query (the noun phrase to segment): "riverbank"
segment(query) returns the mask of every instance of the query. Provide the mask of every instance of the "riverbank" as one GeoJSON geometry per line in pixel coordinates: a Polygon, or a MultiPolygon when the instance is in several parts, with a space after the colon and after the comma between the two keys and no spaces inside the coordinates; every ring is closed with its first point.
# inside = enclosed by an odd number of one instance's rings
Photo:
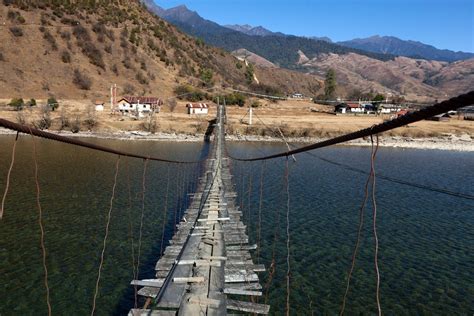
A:
{"type": "MultiPolygon", "coordinates": [[[[380,136],[378,144],[382,147],[419,149],[444,150],[470,152],[474,152],[474,140],[467,134],[457,136],[453,134],[446,134],[445,136],[439,137],[432,137],[418,138],[398,136],[380,136]]],[[[91,138],[142,141],[161,141],[184,142],[201,142],[204,138],[204,134],[195,134],[167,133],[159,132],[154,134],[140,131],[106,132],[82,132],[74,133],[65,131],[57,132],[52,131],[53,133],[68,137],[91,138]]],[[[282,142],[281,138],[266,136],[242,135],[227,135],[227,140],[231,141],[250,142],[282,142]]],[[[329,138],[299,137],[286,138],[289,143],[298,144],[302,145],[326,140],[329,138]]],[[[357,146],[371,146],[370,139],[359,139],[341,144],[342,145],[357,146]]],[[[16,132],[6,129],[0,128],[0,135],[4,135],[15,134],[16,132]]]]}

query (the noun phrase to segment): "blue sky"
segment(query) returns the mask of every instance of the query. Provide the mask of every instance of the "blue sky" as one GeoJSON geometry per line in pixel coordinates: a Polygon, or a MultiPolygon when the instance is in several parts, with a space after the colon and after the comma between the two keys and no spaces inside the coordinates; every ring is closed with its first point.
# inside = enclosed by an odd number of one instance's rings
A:
{"type": "Polygon", "coordinates": [[[154,0],[161,7],[168,8],[183,4],[189,8],[196,11],[203,17],[221,24],[240,24],[261,25],[273,31],[278,31],[288,34],[307,36],[327,36],[336,41],[345,40],[376,35],[391,35],[404,39],[417,40],[441,48],[474,52],[474,0],[331,0],[272,0],[154,0]]]}

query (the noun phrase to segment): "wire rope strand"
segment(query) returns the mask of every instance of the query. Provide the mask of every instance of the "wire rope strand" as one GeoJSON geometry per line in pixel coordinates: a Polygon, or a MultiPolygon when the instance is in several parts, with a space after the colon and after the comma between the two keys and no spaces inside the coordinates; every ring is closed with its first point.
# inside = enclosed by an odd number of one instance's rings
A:
{"type": "MultiPolygon", "coordinates": [[[[127,179],[128,201],[128,205],[129,227],[129,237],[131,241],[131,252],[132,262],[133,280],[137,280],[135,257],[135,251],[133,222],[132,211],[133,206],[132,201],[132,193],[130,181],[130,165],[128,160],[126,160],[127,179]]],[[[134,285],[134,307],[137,308],[138,304],[137,294],[138,290],[137,285],[134,285]]]]}
{"type": "Polygon", "coordinates": [[[261,165],[260,185],[259,190],[259,202],[258,217],[257,238],[257,247],[256,254],[257,264],[261,263],[260,262],[260,257],[261,237],[261,228],[262,216],[263,196],[264,175],[265,164],[264,160],[261,165]]]}
{"type": "MultiPolygon", "coordinates": [[[[347,297],[350,289],[350,285],[352,276],[355,266],[357,255],[359,248],[362,235],[363,226],[364,220],[364,213],[366,205],[368,200],[369,194],[369,186],[373,175],[371,170],[365,184],[364,189],[364,198],[362,203],[359,209],[359,223],[356,241],[353,252],[352,256],[351,265],[348,273],[346,287],[342,303],[340,312],[340,316],[344,315],[346,305],[347,297]]],[[[373,157],[374,148],[372,146],[371,151],[371,157],[373,157]]]]}
{"type": "Polygon", "coordinates": [[[164,243],[166,226],[168,207],[168,197],[169,193],[170,173],[170,166],[171,165],[167,164],[167,181],[165,197],[164,206],[164,212],[163,219],[162,234],[160,250],[160,258],[163,254],[164,243]]]}
{"type": "Polygon", "coordinates": [[[15,159],[16,147],[18,139],[19,134],[18,131],[12,147],[11,162],[8,170],[6,182],[6,185],[2,199],[0,207],[0,220],[3,218],[5,202],[9,189],[11,173],[14,165],[15,159]]]}
{"type": "MultiPolygon", "coordinates": [[[[377,232],[377,208],[375,192],[376,187],[375,172],[375,160],[379,145],[379,139],[376,133],[376,145],[371,158],[372,187],[372,197],[373,219],[373,224],[374,246],[374,264],[376,275],[376,299],[378,315],[381,316],[382,314],[381,306],[380,301],[380,273],[378,263],[379,242],[377,232]]],[[[371,140],[372,148],[374,145],[373,136],[371,136],[371,140]]]]}
{"type": "Polygon", "coordinates": [[[287,201],[286,208],[287,206],[286,215],[286,231],[287,239],[286,243],[287,251],[287,259],[286,257],[287,265],[286,288],[287,291],[286,296],[286,315],[289,316],[290,314],[290,279],[291,275],[290,258],[290,197],[289,174],[289,161],[288,157],[286,158],[285,173],[286,191],[287,197],[287,201]]]}
{"type": "Polygon", "coordinates": [[[115,192],[117,184],[117,180],[119,171],[120,156],[118,156],[117,161],[115,166],[114,185],[113,183],[112,193],[110,201],[110,205],[107,217],[105,232],[104,241],[103,239],[103,244],[97,278],[96,282],[92,308],[91,315],[94,315],[96,307],[96,302],[99,290],[99,285],[101,277],[101,273],[103,265],[106,247],[109,231],[114,200],[115,196],[115,192]]]}
{"type": "Polygon", "coordinates": [[[139,278],[140,261],[141,255],[142,238],[143,234],[144,217],[145,213],[145,204],[146,182],[146,175],[148,163],[148,162],[147,158],[144,162],[143,168],[142,181],[142,192],[141,197],[142,201],[141,212],[140,222],[139,235],[138,249],[137,260],[137,278],[139,278]]]}
{"type": "Polygon", "coordinates": [[[46,291],[46,301],[48,309],[48,316],[52,315],[52,309],[50,299],[50,290],[48,282],[48,270],[46,261],[47,257],[47,253],[45,245],[45,231],[43,221],[43,212],[42,207],[40,201],[40,195],[39,170],[37,158],[37,153],[36,142],[34,137],[32,134],[33,150],[33,158],[35,169],[34,173],[36,188],[36,202],[39,214],[38,218],[38,222],[40,229],[40,245],[42,252],[42,261],[44,273],[44,283],[46,291]]]}

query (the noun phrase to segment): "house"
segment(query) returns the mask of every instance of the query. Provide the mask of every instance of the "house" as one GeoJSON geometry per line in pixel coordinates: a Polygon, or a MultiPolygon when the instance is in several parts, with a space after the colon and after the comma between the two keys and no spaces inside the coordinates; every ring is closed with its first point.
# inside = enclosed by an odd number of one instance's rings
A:
{"type": "Polygon", "coordinates": [[[295,93],[291,95],[291,98],[296,99],[302,99],[304,98],[303,94],[299,93],[295,93]]]}
{"type": "Polygon", "coordinates": [[[125,115],[132,114],[142,117],[146,115],[144,114],[155,113],[160,112],[160,107],[163,103],[162,100],[156,97],[145,97],[125,96],[120,99],[117,103],[118,111],[125,115]]]}
{"type": "Polygon", "coordinates": [[[380,113],[385,114],[396,113],[401,110],[401,106],[393,104],[381,104],[379,108],[380,113]]]}
{"type": "Polygon", "coordinates": [[[188,114],[196,114],[207,115],[209,107],[208,106],[206,103],[188,103],[186,106],[188,110],[188,114]]]}
{"type": "Polygon", "coordinates": [[[365,112],[365,108],[363,107],[358,103],[348,103],[347,105],[348,109],[347,110],[352,113],[363,113],[365,112]]]}
{"type": "Polygon", "coordinates": [[[443,114],[436,115],[434,116],[426,119],[426,120],[435,121],[449,121],[450,117],[449,114],[445,113],[443,114]]]}
{"type": "Polygon", "coordinates": [[[376,106],[370,103],[365,103],[367,104],[362,104],[361,107],[363,107],[364,111],[368,114],[375,114],[376,112],[376,106]]]}
{"type": "Polygon", "coordinates": [[[345,114],[348,108],[347,104],[345,103],[341,103],[335,106],[335,113],[338,113],[345,114]]]}
{"type": "Polygon", "coordinates": [[[95,104],[95,111],[101,112],[104,111],[104,105],[105,103],[100,101],[96,101],[95,104]]]}

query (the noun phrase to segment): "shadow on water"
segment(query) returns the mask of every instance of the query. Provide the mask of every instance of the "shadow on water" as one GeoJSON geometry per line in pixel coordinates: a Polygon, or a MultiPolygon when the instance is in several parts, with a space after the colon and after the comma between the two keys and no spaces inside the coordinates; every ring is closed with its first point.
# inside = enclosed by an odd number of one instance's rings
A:
{"type": "MultiPolygon", "coordinates": [[[[140,270],[140,275],[139,279],[151,278],[155,278],[155,265],[160,257],[160,251],[166,249],[166,247],[170,245],[170,241],[174,234],[174,227],[176,224],[172,215],[172,214],[179,213],[178,222],[189,205],[190,197],[187,193],[192,191],[185,190],[184,194],[179,197],[168,209],[167,221],[165,226],[163,246],[161,250],[161,240],[159,240],[152,246],[150,255],[145,258],[141,259],[140,270]],[[179,205],[183,205],[181,214],[180,209],[179,205]]],[[[134,305],[134,287],[130,285],[118,302],[112,315],[122,315],[127,314],[134,305]]],[[[199,161],[204,160],[208,155],[212,145],[208,140],[204,142],[198,157],[199,161]]],[[[187,189],[191,189],[196,188],[199,181],[198,179],[191,179],[185,184],[187,189]]],[[[194,167],[198,168],[198,173],[200,178],[204,170],[204,164],[201,163],[194,167]]],[[[145,302],[145,298],[138,296],[138,300],[137,304],[139,308],[143,306],[145,302]]],[[[212,120],[209,125],[209,126],[213,125],[212,120]]],[[[212,135],[212,129],[210,133],[212,135]]]]}

